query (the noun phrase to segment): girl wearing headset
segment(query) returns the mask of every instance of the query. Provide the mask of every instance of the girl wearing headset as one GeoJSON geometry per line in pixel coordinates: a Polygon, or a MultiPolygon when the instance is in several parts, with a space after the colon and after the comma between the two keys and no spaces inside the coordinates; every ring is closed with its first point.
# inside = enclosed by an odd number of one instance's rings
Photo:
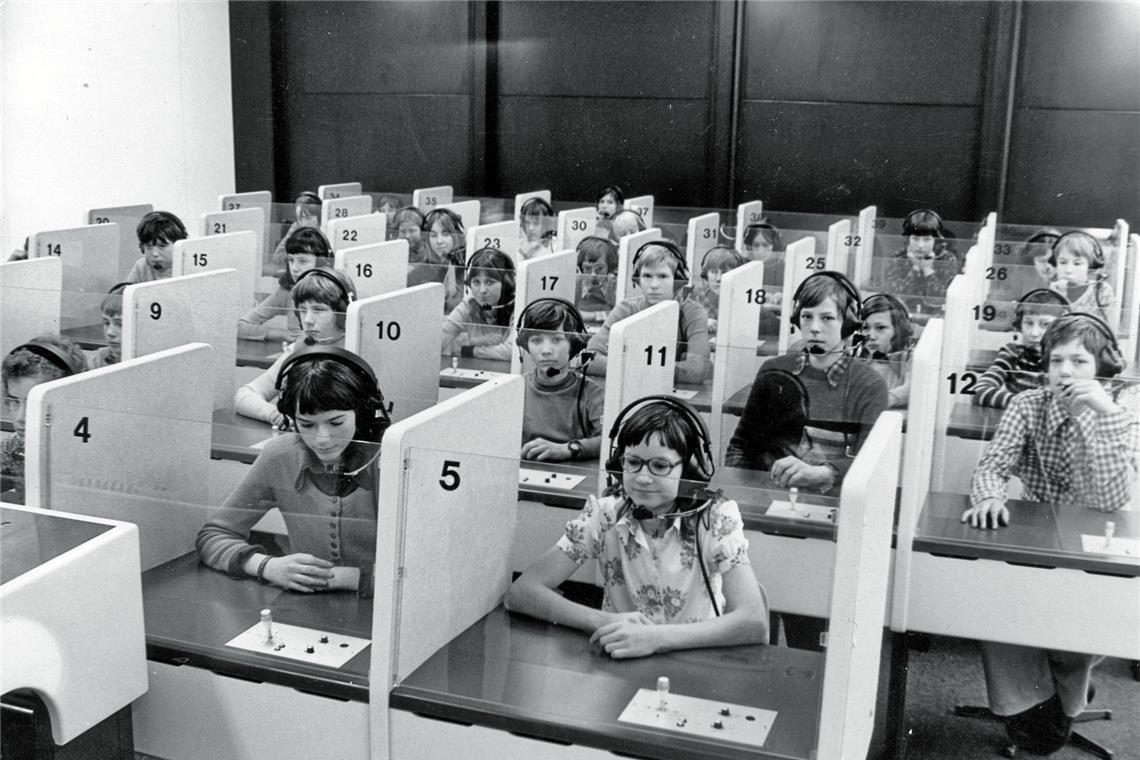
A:
{"type": "Polygon", "coordinates": [[[510,330],[515,298],[515,268],[509,256],[496,248],[483,248],[476,252],[468,262],[465,282],[469,297],[454,308],[445,320],[443,326],[442,353],[485,359],[510,360],[511,352],[510,330]]]}
{"type": "Polygon", "coordinates": [[[292,287],[304,272],[317,267],[331,268],[334,260],[330,244],[324,234],[318,228],[305,226],[299,228],[282,241],[285,257],[285,265],[278,275],[278,289],[238,320],[238,339],[257,340],[295,340],[301,332],[296,311],[290,308],[292,287]],[[267,326],[266,322],[278,315],[286,315],[286,327],[267,326]]]}
{"type": "Polygon", "coordinates": [[[272,261],[279,264],[284,264],[286,256],[286,241],[298,230],[304,228],[319,228],[322,204],[320,197],[312,191],[304,191],[297,196],[294,201],[295,220],[292,222],[275,248],[272,261]]]}
{"type": "Polygon", "coordinates": [[[368,590],[376,538],[377,460],[382,436],[389,423],[373,372],[362,359],[343,349],[313,346],[296,350],[284,362],[275,382],[280,391],[278,406],[295,431],[270,439],[235,491],[201,528],[194,544],[204,564],[238,578],[253,577],[302,594],[327,590],[368,590]],[[250,540],[250,530],[270,508],[279,507],[288,528],[289,553],[281,557],[250,540]]]}
{"type": "Polygon", "coordinates": [[[909,313],[903,303],[889,294],[876,294],[863,301],[860,313],[862,342],[858,348],[856,355],[870,362],[870,366],[882,376],[888,387],[888,408],[906,408],[908,404],[914,329],[909,313]]]}
{"type": "Polygon", "coordinates": [[[946,290],[952,280],[960,271],[960,266],[957,258],[948,246],[942,219],[935,211],[928,209],[919,209],[911,212],[904,220],[902,227],[904,246],[894,254],[888,263],[883,278],[882,286],[873,289],[891,293],[905,300],[913,300],[931,310],[935,304],[943,304],[946,290]]]}
{"type": "Polygon", "coordinates": [[[590,495],[580,515],[567,523],[565,535],[514,582],[505,599],[507,609],[589,632],[591,646],[615,659],[647,656],[659,651],[710,646],[768,642],[767,605],[750,565],[741,517],[736,503],[703,490],[712,470],[707,434],[695,411],[676,399],[649,396],[624,409],[611,433],[611,453],[607,467],[615,481],[602,499],[590,495]],[[604,597],[601,610],[567,600],[555,590],[587,560],[597,558],[604,578],[604,597]]]}
{"type": "Polygon", "coordinates": [[[1107,319],[1106,309],[1114,303],[1114,294],[1111,285],[1099,274],[1105,265],[1103,249],[1098,241],[1087,233],[1076,231],[1064,234],[1054,243],[1050,262],[1055,266],[1057,279],[1050,287],[1069,301],[1074,310],[1092,313],[1103,319],[1107,319]]]}
{"type": "Polygon", "coordinates": [[[556,219],[552,206],[542,198],[535,197],[527,200],[520,209],[520,227],[519,258],[524,260],[551,253],[555,232],[556,219]]]}

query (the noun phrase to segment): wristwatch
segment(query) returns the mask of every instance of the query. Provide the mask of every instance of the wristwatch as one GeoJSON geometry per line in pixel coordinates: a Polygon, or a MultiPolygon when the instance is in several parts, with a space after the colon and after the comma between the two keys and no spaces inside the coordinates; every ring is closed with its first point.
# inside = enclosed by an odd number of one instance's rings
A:
{"type": "Polygon", "coordinates": [[[577,459],[581,454],[583,448],[581,442],[576,439],[568,441],[567,446],[570,452],[572,459],[577,459]]]}

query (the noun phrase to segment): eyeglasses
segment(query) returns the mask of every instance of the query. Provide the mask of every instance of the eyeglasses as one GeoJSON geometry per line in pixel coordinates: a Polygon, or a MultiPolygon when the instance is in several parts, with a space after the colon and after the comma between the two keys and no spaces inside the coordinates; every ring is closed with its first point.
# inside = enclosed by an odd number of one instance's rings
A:
{"type": "Polygon", "coordinates": [[[626,454],[621,457],[621,464],[624,472],[631,474],[639,473],[647,465],[651,474],[657,476],[668,476],[681,462],[672,462],[663,458],[654,458],[646,460],[633,455],[626,454]]]}

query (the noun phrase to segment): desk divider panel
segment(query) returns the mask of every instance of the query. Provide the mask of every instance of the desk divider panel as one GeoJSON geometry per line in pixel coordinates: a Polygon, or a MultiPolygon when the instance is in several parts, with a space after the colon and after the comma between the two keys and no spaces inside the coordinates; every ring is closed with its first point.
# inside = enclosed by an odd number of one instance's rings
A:
{"type": "Polygon", "coordinates": [[[793,296],[801,282],[811,275],[826,269],[826,256],[816,256],[816,239],[810,236],[801,239],[787,246],[785,257],[785,277],[783,286],[782,303],[777,353],[782,355],[788,351],[793,333],[793,327],[790,322],[793,309],[793,296]]]}
{"type": "Polygon", "coordinates": [[[402,420],[434,405],[438,401],[441,328],[441,315],[443,310],[444,286],[438,283],[430,283],[356,301],[349,305],[346,316],[345,348],[362,356],[373,368],[394,420],[402,420]]]}
{"type": "MultiPolygon", "coordinates": [[[[99,303],[105,293],[114,285],[123,281],[140,254],[136,246],[129,257],[122,250],[120,244],[121,227],[112,222],[67,229],[46,231],[33,234],[29,242],[29,259],[58,255],[62,262],[62,285],[63,293],[61,312],[63,329],[100,323],[99,303]]],[[[133,227],[129,234],[133,236],[133,227]]]]}
{"type": "Polygon", "coordinates": [[[379,213],[366,213],[361,215],[333,219],[327,224],[328,239],[334,252],[348,248],[385,242],[387,238],[387,218],[385,214],[379,213]]]}
{"type": "Polygon", "coordinates": [[[252,206],[248,208],[206,213],[202,215],[202,235],[207,236],[246,231],[254,231],[256,238],[256,250],[260,261],[268,264],[271,253],[268,244],[268,226],[269,218],[268,211],[259,206],[252,206]]]}
{"type": "MultiPolygon", "coordinates": [[[[965,275],[957,275],[947,290],[939,375],[944,371],[958,372],[964,370],[968,363],[972,338],[975,331],[973,307],[979,303],[971,292],[970,283],[965,275]]],[[[937,384],[938,393],[933,454],[933,461],[942,462],[945,455],[947,442],[946,431],[951,410],[958,399],[951,391],[950,383],[944,378],[940,378],[937,384]]],[[[942,490],[944,469],[940,467],[935,471],[931,488],[935,490],[942,490]]],[[[912,392],[915,383],[912,378],[912,392]]]]}
{"type": "MultiPolygon", "coordinates": [[[[676,301],[670,300],[655,305],[615,323],[611,328],[606,369],[603,421],[603,434],[607,435],[619,413],[631,402],[648,395],[671,395],[674,387],[675,357],[680,309],[676,301]]],[[[606,480],[605,464],[606,456],[604,451],[599,462],[599,492],[606,480]]],[[[608,445],[608,440],[603,440],[603,448],[608,445]]]]}
{"type": "Polygon", "coordinates": [[[407,287],[409,246],[408,241],[403,239],[344,248],[336,251],[334,255],[334,268],[348,274],[356,288],[357,298],[367,298],[392,292],[407,287]]]}
{"type": "Polygon", "coordinates": [[[654,198],[652,195],[644,195],[625,199],[624,209],[634,211],[640,215],[647,228],[653,227],[654,198]]]}
{"type": "MultiPolygon", "coordinates": [[[[464,201],[442,203],[438,204],[438,208],[446,208],[451,210],[461,218],[466,231],[478,225],[481,218],[481,203],[477,200],[468,200],[464,201]]],[[[425,215],[434,209],[420,207],[425,215]]]]}
{"type": "Polygon", "coordinates": [[[256,207],[264,210],[267,223],[271,218],[272,195],[270,190],[254,191],[240,193],[222,194],[218,196],[218,210],[227,211],[256,207]]]}
{"type": "Polygon", "coordinates": [[[194,539],[205,518],[208,495],[212,413],[210,386],[196,380],[210,372],[211,347],[195,343],[38,385],[29,393],[26,462],[27,505],[138,524],[143,571],[182,555],[194,548],[194,539]]]}
{"type": "Polygon", "coordinates": [[[724,427],[723,408],[726,400],[741,388],[751,385],[763,361],[756,355],[757,327],[766,297],[763,279],[763,262],[755,261],[726,272],[720,281],[719,312],[711,384],[710,438],[717,466],[723,466],[725,449],[723,442],[724,427]]]}
{"type": "Polygon", "coordinates": [[[840,498],[835,566],[832,584],[830,623],[825,663],[817,755],[819,759],[866,758],[874,723],[883,623],[888,590],[894,499],[898,478],[903,416],[900,412],[885,412],[881,414],[844,480],[840,498]]]}
{"type": "Polygon", "coordinates": [[[258,253],[256,235],[249,231],[244,231],[190,238],[175,242],[172,270],[175,277],[225,269],[235,269],[238,278],[235,290],[241,307],[248,309],[255,303],[255,295],[261,276],[261,263],[258,253]]]}
{"type": "Polygon", "coordinates": [[[849,275],[850,257],[850,248],[858,244],[857,236],[851,235],[851,221],[847,219],[842,219],[830,225],[828,229],[828,239],[826,256],[828,269],[839,272],[845,275],[849,275]]]}
{"type": "Polygon", "coordinates": [[[905,632],[909,596],[911,553],[916,524],[930,490],[933,459],[930,455],[936,436],[945,434],[945,420],[937,416],[939,389],[944,380],[941,375],[941,358],[944,324],[943,319],[935,318],[927,323],[913,353],[910,395],[907,412],[907,428],[902,466],[901,491],[891,605],[891,631],[905,632]]]}
{"type": "Polygon", "coordinates": [[[664,239],[660,228],[652,228],[625,236],[618,242],[618,265],[615,298],[615,305],[640,294],[640,289],[634,284],[632,260],[638,249],[644,244],[651,241],[664,239]]]}
{"type": "Polygon", "coordinates": [[[0,333],[0,357],[6,356],[13,348],[40,335],[59,333],[62,297],[63,264],[60,257],[47,257],[0,263],[0,324],[4,325],[0,333]]]}
{"type": "Polygon", "coordinates": [[[87,225],[109,224],[119,224],[120,235],[119,240],[121,255],[120,261],[126,264],[126,269],[122,269],[124,276],[140,254],[136,232],[137,226],[143,217],[154,210],[153,205],[148,203],[121,206],[97,208],[91,209],[87,212],[87,225]]]}
{"type": "Polygon", "coordinates": [[[353,196],[359,196],[363,194],[363,185],[359,182],[346,182],[337,184],[319,185],[317,193],[318,197],[323,201],[331,200],[353,196]]]}
{"type": "Polygon", "coordinates": [[[519,259],[519,224],[513,220],[509,220],[469,227],[466,231],[466,257],[468,261],[479,250],[483,248],[494,248],[506,253],[517,267],[519,259]]]}
{"type": "MultiPolygon", "coordinates": [[[[542,256],[520,262],[516,285],[515,312],[512,324],[516,324],[524,308],[531,303],[540,299],[549,297],[560,298],[573,304],[575,299],[577,253],[571,249],[542,256]]],[[[513,351],[511,362],[511,373],[518,374],[531,368],[528,358],[525,369],[517,351],[513,351]]]]}
{"type": "Polygon", "coordinates": [[[745,231],[748,225],[758,223],[763,220],[763,202],[758,200],[739,204],[737,208],[736,221],[736,231],[734,245],[737,251],[744,253],[744,239],[745,231]]]}
{"type": "MultiPolygon", "coordinates": [[[[1126,294],[1129,289],[1125,285],[1125,279],[1127,268],[1127,242],[1129,238],[1129,223],[1123,219],[1117,219],[1113,233],[1117,242],[1115,257],[1105,262],[1108,269],[1105,273],[1114,291],[1113,302],[1106,310],[1109,323],[1119,335],[1128,331],[1127,316],[1123,311],[1126,294]]],[[[1130,336],[1134,333],[1126,333],[1130,336]]]]}
{"type": "Polygon", "coordinates": [[[886,221],[877,219],[877,206],[868,206],[859,212],[855,235],[859,238],[856,247],[852,272],[854,283],[860,288],[871,279],[873,258],[875,231],[885,227],[886,221]]]}
{"type": "MultiPolygon", "coordinates": [[[[345,196],[325,200],[321,207],[321,229],[328,236],[330,221],[371,214],[372,212],[372,199],[369,195],[359,195],[345,196]]],[[[384,219],[386,225],[386,215],[379,215],[384,219]]]]}
{"type": "MultiPolygon", "coordinates": [[[[714,212],[688,219],[686,257],[690,274],[689,285],[695,288],[699,286],[701,279],[702,262],[706,253],[718,245],[719,237],[719,214],[714,212]]],[[[742,248],[737,248],[737,252],[742,252],[742,248]]]]}
{"type": "Polygon", "coordinates": [[[1128,349],[1125,357],[1132,361],[1140,361],[1140,234],[1132,233],[1128,239],[1127,251],[1128,265],[1128,275],[1125,280],[1126,286],[1121,297],[1121,303],[1127,303],[1127,310],[1123,317],[1126,325],[1127,337],[1121,349],[1128,349]]]}
{"type": "Polygon", "coordinates": [[[560,248],[576,250],[578,243],[584,238],[596,234],[597,211],[593,206],[558,212],[557,237],[557,244],[560,248]]]}
{"type": "Polygon", "coordinates": [[[206,371],[197,374],[194,379],[211,392],[215,409],[232,409],[235,380],[237,321],[243,312],[243,306],[237,302],[237,273],[230,269],[131,285],[123,290],[121,351],[124,360],[134,359],[192,342],[208,344],[213,348],[206,371]],[[200,381],[211,377],[210,384],[200,381]]]}
{"type": "Polygon", "coordinates": [[[435,187],[415,189],[412,195],[412,205],[418,208],[425,215],[436,208],[452,202],[453,198],[453,186],[437,186],[435,187]]]}
{"type": "Polygon", "coordinates": [[[514,209],[513,218],[517,226],[521,221],[520,215],[523,205],[532,198],[540,198],[548,203],[551,202],[551,190],[539,190],[516,194],[514,200],[514,209]]]}
{"type": "Polygon", "coordinates": [[[386,433],[381,455],[370,675],[371,755],[376,759],[389,757],[388,694],[390,687],[404,679],[445,644],[500,603],[511,581],[510,557],[515,535],[519,446],[525,381],[518,376],[500,376],[393,425],[386,433]]]}

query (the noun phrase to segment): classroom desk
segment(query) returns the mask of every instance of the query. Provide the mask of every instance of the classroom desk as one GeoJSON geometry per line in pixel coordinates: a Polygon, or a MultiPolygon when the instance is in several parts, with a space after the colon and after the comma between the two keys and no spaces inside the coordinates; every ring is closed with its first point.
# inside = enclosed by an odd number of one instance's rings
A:
{"type": "Polygon", "coordinates": [[[572,751],[595,756],[583,747],[647,758],[808,758],[817,741],[824,660],[821,654],[779,647],[743,646],[681,651],[621,662],[591,653],[586,633],[506,612],[500,606],[462,633],[391,691],[392,745],[396,752],[417,736],[431,736],[437,756],[445,756],[452,741],[458,757],[472,730],[454,724],[496,729],[491,739],[504,750],[496,756],[525,756],[535,740],[577,746],[572,751]],[[779,711],[763,748],[697,738],[682,733],[618,722],[618,717],[639,688],[655,689],[658,676],[670,677],[671,693],[779,711]]]}
{"type": "Polygon", "coordinates": [[[231,409],[218,409],[213,412],[211,451],[211,458],[215,459],[236,461],[252,465],[260,452],[260,448],[255,445],[280,434],[264,422],[239,415],[231,409]]]}
{"type": "Polygon", "coordinates": [[[993,408],[977,406],[968,401],[957,401],[952,408],[947,427],[947,434],[955,437],[972,440],[988,441],[992,439],[1003,414],[1005,410],[993,408]]]}
{"type": "MultiPolygon", "coordinates": [[[[280,341],[262,341],[238,339],[237,344],[236,366],[244,366],[268,369],[284,349],[280,341]]],[[[92,350],[107,346],[101,324],[62,329],[61,334],[72,339],[83,349],[92,350]]]]}

